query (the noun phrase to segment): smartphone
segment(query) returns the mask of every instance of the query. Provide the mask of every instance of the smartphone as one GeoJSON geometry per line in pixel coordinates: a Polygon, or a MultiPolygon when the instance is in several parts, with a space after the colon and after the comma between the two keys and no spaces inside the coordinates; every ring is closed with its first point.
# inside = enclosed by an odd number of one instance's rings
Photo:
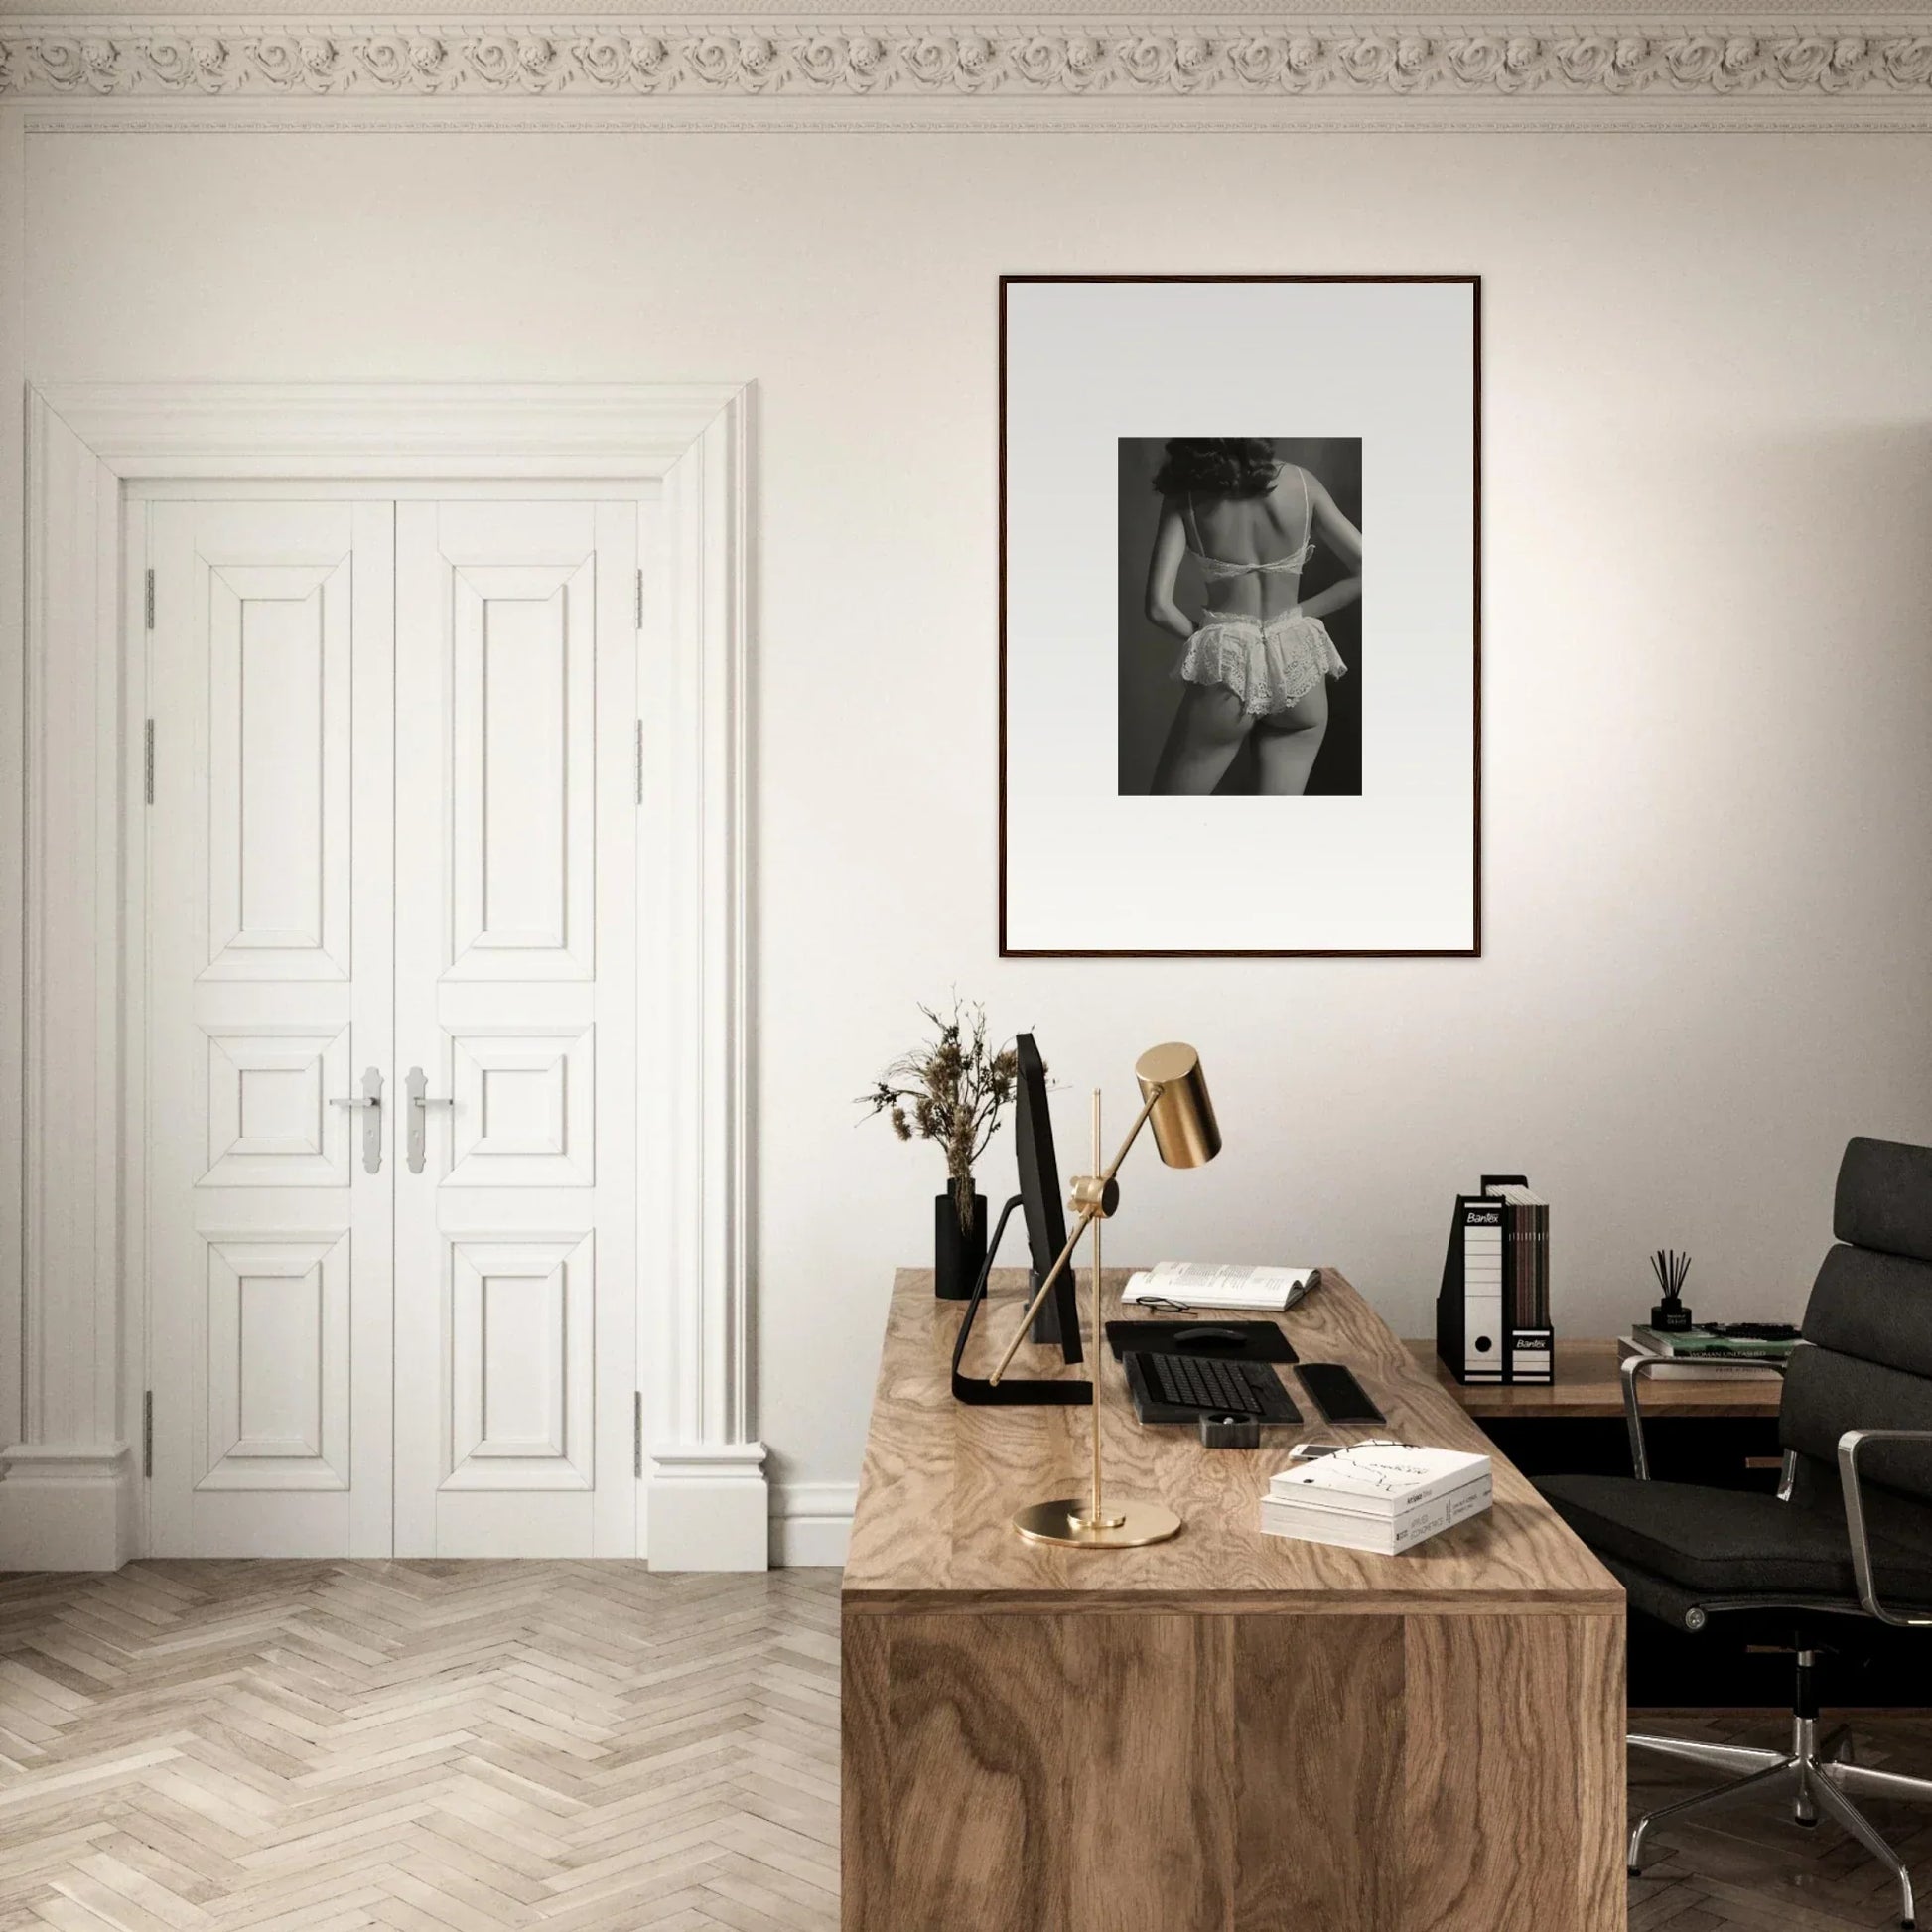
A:
{"type": "Polygon", "coordinates": [[[1325,1363],[1302,1363],[1296,1370],[1324,1421],[1333,1424],[1365,1424],[1386,1422],[1386,1418],[1368,1396],[1350,1370],[1345,1365],[1325,1363]]]}

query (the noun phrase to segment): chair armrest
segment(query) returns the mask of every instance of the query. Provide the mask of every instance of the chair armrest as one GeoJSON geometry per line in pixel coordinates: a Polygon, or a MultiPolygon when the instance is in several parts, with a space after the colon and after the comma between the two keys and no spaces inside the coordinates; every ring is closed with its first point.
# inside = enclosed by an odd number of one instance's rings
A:
{"type": "Polygon", "coordinates": [[[1845,1432],[1838,1444],[1838,1459],[1856,1583],[1863,1607],[1872,1617],[1887,1624],[1906,1627],[1932,1625],[1932,1614],[1912,1615],[1889,1611],[1878,1600],[1872,1571],[1858,1466],[1859,1451],[1866,1443],[1909,1442],[1932,1446],[1932,1430],[1894,1429],[1856,1429],[1845,1432]]]}
{"type": "MultiPolygon", "coordinates": [[[[1634,1475],[1638,1480],[1649,1480],[1649,1472],[1638,1387],[1639,1381],[1646,1373],[1681,1359],[1653,1352],[1626,1357],[1619,1366],[1634,1475]]],[[[1725,1371],[1771,1368],[1782,1377],[1788,1364],[1783,1362],[1754,1359],[1699,1356],[1697,1360],[1700,1370],[1725,1371]]]]}

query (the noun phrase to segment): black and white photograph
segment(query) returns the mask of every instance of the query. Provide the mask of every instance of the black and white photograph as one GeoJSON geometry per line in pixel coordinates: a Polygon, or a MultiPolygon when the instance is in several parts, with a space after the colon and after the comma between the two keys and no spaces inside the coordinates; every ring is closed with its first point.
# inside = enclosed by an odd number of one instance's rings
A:
{"type": "Polygon", "coordinates": [[[1361,793],[1362,445],[1360,438],[1257,436],[1119,438],[1119,790],[1122,795],[1293,797],[1361,793]]]}
{"type": "Polygon", "coordinates": [[[1480,283],[1474,275],[1007,276],[1000,285],[999,916],[1007,956],[1471,956],[1480,953],[1480,283]]]}

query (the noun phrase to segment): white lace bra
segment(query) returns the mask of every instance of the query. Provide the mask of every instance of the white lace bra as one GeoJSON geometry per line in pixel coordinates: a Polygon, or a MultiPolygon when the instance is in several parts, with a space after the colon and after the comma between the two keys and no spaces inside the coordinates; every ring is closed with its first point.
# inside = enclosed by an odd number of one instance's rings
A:
{"type": "Polygon", "coordinates": [[[1210,582],[1231,580],[1245,574],[1301,569],[1311,560],[1315,548],[1311,535],[1311,511],[1306,472],[1298,471],[1303,483],[1305,505],[1305,530],[1309,533],[1303,545],[1289,556],[1268,562],[1238,563],[1212,557],[1199,547],[1199,526],[1191,490],[1187,498],[1187,521],[1192,527],[1194,540],[1187,545],[1204,578],[1210,582]]]}

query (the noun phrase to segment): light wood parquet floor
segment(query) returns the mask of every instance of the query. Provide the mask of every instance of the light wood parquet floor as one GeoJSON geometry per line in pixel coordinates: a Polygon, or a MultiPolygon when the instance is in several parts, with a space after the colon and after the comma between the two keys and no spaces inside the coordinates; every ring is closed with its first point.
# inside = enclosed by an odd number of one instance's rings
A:
{"type": "MultiPolygon", "coordinates": [[[[112,1576],[0,1578],[0,1932],[833,1932],[837,1925],[837,1573],[794,1571],[748,1577],[660,1577],[621,1563],[141,1563],[112,1576]]],[[[1890,1924],[1892,1892],[1874,1865],[1830,1826],[1799,1832],[1772,1813],[1744,1811],[1657,1840],[1657,1860],[1631,1887],[1631,1931],[1846,1932],[1890,1924]]],[[[1932,1773],[1932,1717],[1884,1715],[1860,1722],[1863,1761],[1932,1773]]],[[[1906,1853],[1932,1900],[1932,1811],[1873,1804],[1872,1816],[1906,1853]]],[[[1776,1717],[1681,1714],[1669,1723],[1695,1734],[1774,1741],[1784,1728],[1776,1717]]],[[[1696,1787],[1697,1773],[1636,1759],[1631,1799],[1642,1807],[1696,1787]]]]}

